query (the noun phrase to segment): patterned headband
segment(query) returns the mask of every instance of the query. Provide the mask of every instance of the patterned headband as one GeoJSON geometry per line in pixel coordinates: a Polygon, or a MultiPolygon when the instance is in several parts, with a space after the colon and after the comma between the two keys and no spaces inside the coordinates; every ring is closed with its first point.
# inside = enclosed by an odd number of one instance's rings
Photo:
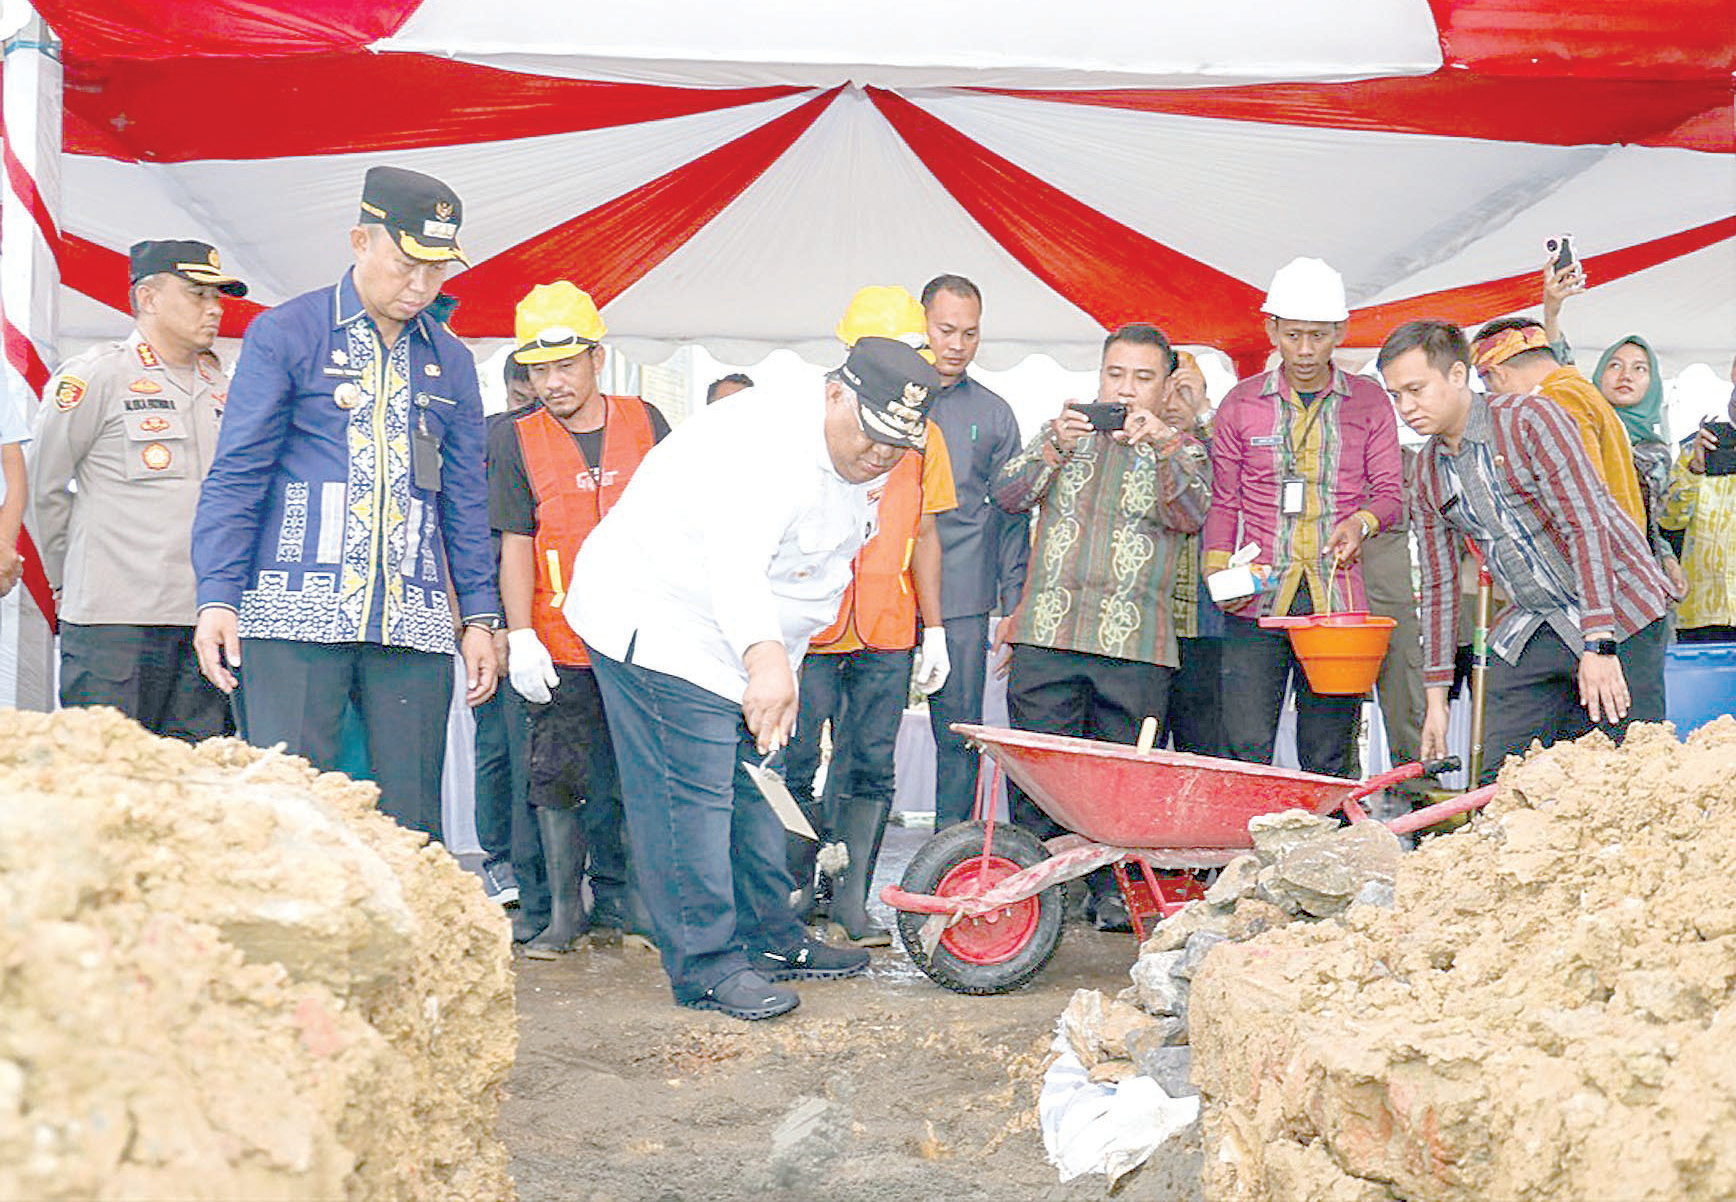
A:
{"type": "Polygon", "coordinates": [[[1524,351],[1550,348],[1550,343],[1543,328],[1539,325],[1504,329],[1476,342],[1473,349],[1475,366],[1479,368],[1497,365],[1524,351]]]}

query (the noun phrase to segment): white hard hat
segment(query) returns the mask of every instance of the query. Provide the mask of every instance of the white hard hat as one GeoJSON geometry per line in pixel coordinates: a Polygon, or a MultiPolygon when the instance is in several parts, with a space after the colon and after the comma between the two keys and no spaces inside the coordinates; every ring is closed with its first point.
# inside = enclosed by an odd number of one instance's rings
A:
{"type": "Polygon", "coordinates": [[[1347,320],[1349,316],[1342,276],[1322,260],[1317,258],[1298,257],[1274,274],[1262,311],[1273,317],[1307,321],[1337,322],[1347,320]]]}

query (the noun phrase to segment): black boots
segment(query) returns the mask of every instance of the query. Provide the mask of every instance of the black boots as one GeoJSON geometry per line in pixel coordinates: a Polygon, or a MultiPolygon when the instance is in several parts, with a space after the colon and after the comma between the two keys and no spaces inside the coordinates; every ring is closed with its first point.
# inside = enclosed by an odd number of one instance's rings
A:
{"type": "Polygon", "coordinates": [[[834,934],[859,947],[890,946],[891,934],[869,918],[866,908],[867,897],[892,799],[888,797],[839,797],[837,833],[849,852],[849,865],[836,880],[830,912],[834,934]]]}
{"type": "Polygon", "coordinates": [[[584,910],[581,891],[585,852],[581,810],[576,808],[535,807],[543,848],[551,910],[550,921],[543,931],[525,944],[525,953],[530,958],[553,959],[570,950],[584,926],[584,910]]]}

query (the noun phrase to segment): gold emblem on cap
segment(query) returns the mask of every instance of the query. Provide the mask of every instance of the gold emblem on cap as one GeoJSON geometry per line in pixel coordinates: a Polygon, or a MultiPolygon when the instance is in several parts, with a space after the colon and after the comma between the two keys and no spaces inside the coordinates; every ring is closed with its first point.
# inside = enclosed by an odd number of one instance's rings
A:
{"type": "Polygon", "coordinates": [[[905,404],[912,406],[921,406],[927,399],[929,390],[925,387],[909,381],[903,389],[903,400],[905,404]]]}
{"type": "Polygon", "coordinates": [[[437,218],[442,221],[446,221],[450,219],[454,212],[454,206],[450,202],[442,201],[437,201],[434,206],[434,211],[437,218]]]}
{"type": "Polygon", "coordinates": [[[357,406],[361,400],[361,391],[358,385],[353,382],[345,382],[338,385],[334,392],[333,398],[334,402],[340,409],[349,410],[357,406]]]}
{"type": "Polygon", "coordinates": [[[220,266],[219,252],[215,249],[211,249],[207,256],[209,264],[213,269],[218,269],[220,266]]]}

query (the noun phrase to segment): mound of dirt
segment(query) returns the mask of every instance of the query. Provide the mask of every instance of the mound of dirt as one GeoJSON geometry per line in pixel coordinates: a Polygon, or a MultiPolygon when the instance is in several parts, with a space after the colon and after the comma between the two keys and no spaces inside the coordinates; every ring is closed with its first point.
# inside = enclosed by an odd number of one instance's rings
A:
{"type": "Polygon", "coordinates": [[[1206,1098],[1206,1191],[1212,1199],[1343,1200],[1625,1199],[1686,1200],[1736,1198],[1736,720],[1725,717],[1680,744],[1662,727],[1637,727],[1620,750],[1599,734],[1538,753],[1502,772],[1500,796],[1471,827],[1401,858],[1394,907],[1353,906],[1340,921],[1286,926],[1247,943],[1218,946],[1194,979],[1190,1018],[1194,1080],[1206,1098]]]}
{"type": "Polygon", "coordinates": [[[508,930],[499,911],[449,855],[374,811],[375,789],[227,739],[195,748],[151,736],[110,710],[44,715],[0,710],[0,1197],[27,1199],[506,1199],[514,1194],[494,1125],[515,1042],[508,930]]]}

